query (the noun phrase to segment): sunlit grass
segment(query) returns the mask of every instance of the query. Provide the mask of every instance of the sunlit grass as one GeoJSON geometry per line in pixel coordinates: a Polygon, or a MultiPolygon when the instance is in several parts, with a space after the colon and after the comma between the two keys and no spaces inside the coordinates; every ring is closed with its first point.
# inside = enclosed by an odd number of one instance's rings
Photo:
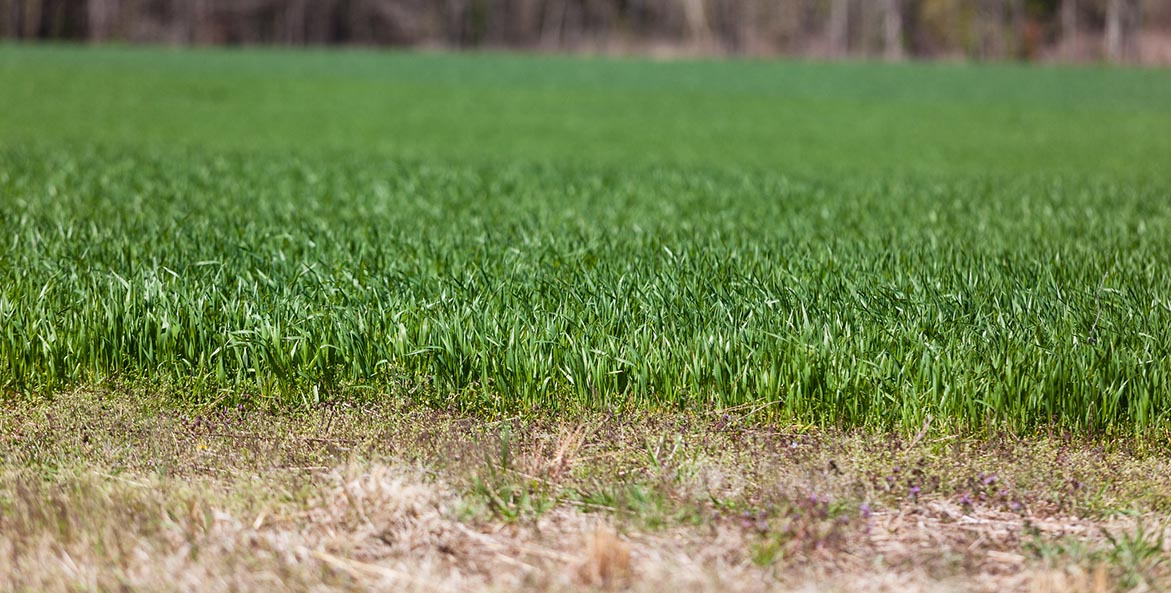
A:
{"type": "MultiPolygon", "coordinates": [[[[871,120],[843,80],[862,66],[820,73],[811,65],[783,65],[843,104],[818,106],[818,117],[839,117],[833,129],[872,126],[836,140],[807,125],[812,152],[786,167],[801,147],[764,145],[751,129],[759,111],[674,128],[663,122],[695,116],[693,104],[645,94],[689,89],[686,74],[720,69],[719,63],[653,70],[650,91],[636,86],[626,63],[516,62],[516,58],[417,58],[458,73],[478,59],[549,77],[547,68],[615,69],[621,82],[581,94],[554,80],[515,97],[549,107],[549,92],[564,105],[521,119],[548,132],[623,125],[594,108],[627,95],[666,110],[633,132],[616,132],[614,154],[586,141],[584,164],[572,160],[575,138],[519,128],[492,153],[492,138],[460,140],[449,153],[398,112],[371,107],[362,120],[406,135],[315,145],[311,126],[280,118],[250,129],[255,114],[329,113],[317,100],[332,94],[351,105],[370,100],[370,88],[337,86],[319,68],[292,83],[281,106],[193,109],[194,121],[180,121],[185,69],[169,78],[157,69],[138,75],[110,54],[98,53],[102,68],[113,69],[114,89],[88,88],[102,110],[119,109],[136,76],[175,91],[149,102],[142,120],[103,117],[86,122],[94,142],[79,142],[64,122],[82,120],[83,96],[20,99],[24,113],[56,110],[62,119],[0,121],[11,134],[0,150],[0,382],[9,393],[28,394],[108,380],[154,385],[193,401],[255,401],[299,405],[345,394],[374,397],[392,390],[429,403],[486,413],[636,408],[709,408],[750,404],[795,421],[839,425],[1007,427],[1027,429],[1044,425],[1126,432],[1166,425],[1171,393],[1171,277],[1171,200],[1154,163],[1167,137],[1138,136],[1122,150],[1148,159],[1069,172],[1042,154],[1032,175],[1004,162],[1025,155],[1035,139],[1006,139],[1005,154],[991,158],[994,133],[962,126],[968,140],[951,138],[944,119],[928,120],[903,133],[871,120]],[[921,153],[919,137],[971,160],[933,173],[880,166],[921,153]],[[633,154],[671,141],[692,140],[691,151],[633,154]],[[892,154],[850,142],[889,136],[892,154]],[[869,153],[879,161],[841,175],[869,153]],[[202,116],[221,136],[198,130],[202,116]],[[141,126],[141,146],[126,131],[141,126]],[[650,145],[641,132],[666,135],[650,145]],[[169,132],[177,147],[159,146],[169,132]],[[16,141],[42,130],[37,142],[16,141]]],[[[1072,165],[1090,163],[1093,138],[1122,137],[1141,118],[1157,131],[1167,113],[1139,100],[1159,95],[1165,77],[1155,77],[1126,116],[1105,107],[1077,133],[1042,119],[1026,124],[1048,130],[1072,165]]],[[[496,125],[492,111],[444,120],[445,102],[509,92],[478,78],[464,84],[440,77],[428,91],[440,104],[414,106],[442,140],[496,125]]],[[[201,72],[224,105],[279,84],[239,76],[260,62],[282,64],[280,55],[231,56],[215,54],[227,73],[201,72]]],[[[907,72],[874,70],[868,83],[895,95],[877,107],[913,117],[913,94],[880,85],[885,76],[910,82],[907,72]]],[[[938,92],[925,115],[968,111],[988,125],[990,110],[969,105],[955,88],[938,92]]],[[[1057,103],[1085,115],[1116,92],[1083,86],[1057,103]]],[[[366,66],[331,75],[366,85],[377,56],[313,57],[366,66]]],[[[729,104],[743,106],[759,93],[792,106],[782,91],[759,82],[727,95],[729,104]]],[[[1020,89],[1007,93],[1006,110],[1041,116],[1047,104],[1020,89]]],[[[3,62],[27,82],[71,66],[40,56],[53,67],[35,76],[11,57],[41,54],[19,47],[3,62]]],[[[121,58],[191,65],[191,56],[146,53],[121,58]]],[[[1043,76],[1098,81],[1123,74],[1068,71],[1043,76]]],[[[733,82],[766,65],[729,65],[723,75],[733,82]]],[[[1006,85],[1014,70],[964,73],[1006,85]]],[[[1041,85],[1031,92],[1059,96],[1061,87],[1041,85]]],[[[694,90],[699,104],[720,94],[694,90]]]]}

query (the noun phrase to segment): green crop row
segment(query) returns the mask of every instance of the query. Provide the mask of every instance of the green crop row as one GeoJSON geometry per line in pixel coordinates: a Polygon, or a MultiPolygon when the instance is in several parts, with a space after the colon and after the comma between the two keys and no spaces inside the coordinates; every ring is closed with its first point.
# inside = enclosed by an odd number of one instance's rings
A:
{"type": "Polygon", "coordinates": [[[17,397],[107,381],[206,402],[247,400],[297,406],[339,396],[398,394],[479,413],[747,406],[803,423],[889,426],[1042,427],[1137,432],[1164,428],[1171,416],[1171,76],[1162,72],[959,67],[579,60],[556,58],[50,48],[0,46],[0,390],[17,397]]]}
{"type": "Polygon", "coordinates": [[[1025,427],[1052,422],[1078,428],[1150,427],[1166,421],[1171,390],[1171,277],[1171,204],[1156,190],[1104,183],[1069,185],[1058,179],[937,183],[799,182],[772,175],[649,169],[583,171],[539,166],[500,168],[355,159],[322,163],[293,159],[6,150],[0,188],[7,202],[0,223],[5,241],[0,270],[0,379],[11,391],[38,391],[115,376],[134,381],[162,381],[204,398],[226,388],[236,395],[304,401],[356,386],[382,390],[402,381],[427,383],[425,394],[476,411],[649,407],[721,407],[756,402],[810,422],[917,426],[929,415],[955,423],[1025,427]]]}

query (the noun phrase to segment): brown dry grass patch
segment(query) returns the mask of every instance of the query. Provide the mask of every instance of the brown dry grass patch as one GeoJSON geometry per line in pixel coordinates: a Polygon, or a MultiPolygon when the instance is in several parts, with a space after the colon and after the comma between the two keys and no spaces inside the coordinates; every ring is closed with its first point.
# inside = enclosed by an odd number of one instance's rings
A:
{"type": "Polygon", "coordinates": [[[327,406],[309,413],[272,414],[246,410],[180,411],[146,404],[133,394],[78,392],[47,403],[15,404],[0,412],[0,590],[13,591],[994,591],[1090,593],[1171,589],[1165,536],[1171,498],[1167,453],[1147,445],[1053,437],[914,435],[797,430],[728,416],[658,416],[489,421],[405,406],[327,406]]]}

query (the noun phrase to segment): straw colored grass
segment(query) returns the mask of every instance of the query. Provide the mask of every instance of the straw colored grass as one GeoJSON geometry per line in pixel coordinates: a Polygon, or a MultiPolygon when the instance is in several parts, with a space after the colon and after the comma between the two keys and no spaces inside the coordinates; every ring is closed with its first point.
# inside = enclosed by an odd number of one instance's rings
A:
{"type": "Polygon", "coordinates": [[[958,448],[951,437],[907,439],[892,433],[792,433],[780,427],[698,417],[493,422],[408,408],[323,408],[311,414],[268,415],[247,411],[190,417],[142,406],[140,397],[77,392],[48,403],[15,405],[0,414],[4,456],[0,469],[0,586],[10,591],[812,591],[1025,591],[1075,593],[1160,590],[1171,584],[1163,535],[1168,519],[1165,453],[1039,438],[1009,442],[971,441],[958,448]],[[875,471],[880,485],[891,475],[923,477],[919,493],[870,486],[875,471]],[[978,492],[964,475],[981,476],[998,467],[997,479],[978,492]],[[1082,494],[1060,493],[1070,471],[1080,476],[1082,494]],[[1050,462],[1055,452],[1065,456],[1061,466],[1050,462]]]}

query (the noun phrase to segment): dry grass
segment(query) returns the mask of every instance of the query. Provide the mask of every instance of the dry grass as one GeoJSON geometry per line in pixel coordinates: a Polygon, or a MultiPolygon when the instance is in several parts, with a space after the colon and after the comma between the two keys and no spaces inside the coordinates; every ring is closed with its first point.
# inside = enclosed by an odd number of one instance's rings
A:
{"type": "Polygon", "coordinates": [[[301,416],[222,411],[189,418],[139,404],[134,396],[76,392],[45,404],[11,404],[0,416],[0,589],[10,591],[773,591],[1023,591],[1077,593],[1166,590],[1171,583],[1162,535],[1169,515],[1166,453],[1062,438],[970,439],[924,436],[909,442],[896,435],[811,433],[742,422],[733,417],[598,418],[542,422],[490,422],[389,405],[383,408],[329,407],[301,416]]]}

